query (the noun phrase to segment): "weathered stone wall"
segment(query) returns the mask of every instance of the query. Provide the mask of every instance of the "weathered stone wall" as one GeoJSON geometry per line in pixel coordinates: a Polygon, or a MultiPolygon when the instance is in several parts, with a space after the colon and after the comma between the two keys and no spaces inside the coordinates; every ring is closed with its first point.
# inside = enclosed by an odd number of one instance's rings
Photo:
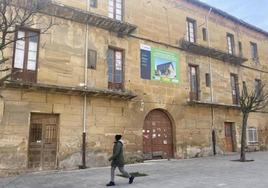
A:
{"type": "MultiPolygon", "coordinates": [[[[204,45],[209,45],[201,39],[207,11],[183,2],[176,3],[172,1],[160,0],[149,1],[145,0],[127,0],[125,6],[125,20],[139,27],[133,35],[141,39],[130,36],[120,38],[114,33],[91,26],[89,26],[89,48],[98,51],[97,70],[88,69],[88,87],[107,89],[108,84],[107,51],[109,46],[124,49],[125,60],[124,64],[125,80],[125,88],[132,91],[138,95],[134,100],[127,101],[104,98],[90,97],[87,106],[87,163],[88,167],[108,165],[108,158],[112,151],[113,139],[115,134],[120,133],[124,135],[126,159],[130,162],[142,160],[143,144],[143,124],[146,116],[152,109],[160,109],[165,111],[170,117],[173,127],[174,158],[202,157],[212,154],[211,131],[215,128],[217,139],[217,153],[225,153],[225,139],[224,122],[233,122],[235,126],[236,138],[236,149],[239,149],[242,116],[238,110],[226,108],[214,108],[213,118],[211,108],[204,106],[190,106],[186,103],[189,99],[189,72],[188,63],[199,65],[200,85],[200,100],[208,103],[211,99],[210,88],[205,86],[205,74],[209,72],[209,62],[211,62],[212,72],[212,82],[214,103],[232,104],[230,73],[238,74],[240,86],[243,80],[252,86],[256,78],[266,81],[268,80],[267,72],[268,68],[265,62],[268,58],[267,50],[268,46],[267,37],[226,20],[219,16],[211,14],[209,20],[211,46],[226,51],[227,49],[226,32],[234,33],[236,45],[239,39],[243,45],[243,54],[250,59],[250,41],[257,42],[260,59],[259,65],[250,60],[243,64],[252,68],[251,69],[188,53],[177,48],[180,39],[185,37],[186,30],[185,26],[186,16],[197,20],[197,42],[204,45]],[[140,75],[140,44],[145,44],[179,54],[180,72],[179,84],[171,84],[150,80],[141,80],[140,75]]],[[[83,98],[78,96],[45,92],[31,92],[20,89],[1,90],[4,103],[1,105],[4,113],[0,127],[0,170],[27,169],[27,158],[29,134],[30,114],[34,112],[40,113],[59,114],[59,144],[57,156],[59,168],[77,168],[81,163],[81,146],[83,126],[83,98]]],[[[66,86],[79,86],[84,82],[85,46],[85,25],[58,18],[55,18],[55,22],[60,23],[51,29],[49,35],[41,35],[38,65],[38,83],[52,84],[66,86]]],[[[266,113],[255,113],[250,116],[249,125],[257,127],[259,134],[259,149],[267,149],[268,144],[267,135],[268,120],[266,113]]],[[[97,1],[100,3],[97,9],[89,10],[107,16],[107,1],[97,1]]],[[[60,2],[85,10],[85,1],[74,1],[56,0],[60,2]]]]}

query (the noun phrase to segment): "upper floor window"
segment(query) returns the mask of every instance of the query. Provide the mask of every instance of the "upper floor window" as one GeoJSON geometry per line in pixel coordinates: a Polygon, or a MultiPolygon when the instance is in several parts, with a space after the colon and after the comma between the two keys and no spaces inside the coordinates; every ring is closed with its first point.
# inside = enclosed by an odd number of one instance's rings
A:
{"type": "Polygon", "coordinates": [[[242,44],[240,40],[238,43],[239,52],[239,56],[242,57],[243,55],[243,53],[242,44]]]}
{"type": "Polygon", "coordinates": [[[12,69],[12,74],[13,72],[12,78],[13,80],[17,80],[29,82],[36,82],[37,72],[37,64],[38,52],[39,36],[39,32],[34,30],[28,29],[21,29],[17,32],[16,36],[16,40],[14,48],[14,55],[12,69]]]}
{"type": "Polygon", "coordinates": [[[123,20],[123,0],[109,0],[109,14],[108,14],[110,18],[115,19],[121,21],[123,20]]]}
{"type": "Polygon", "coordinates": [[[198,66],[194,65],[189,65],[190,75],[190,100],[199,100],[199,85],[198,83],[199,79],[198,66]]]}
{"type": "Polygon", "coordinates": [[[235,74],[231,74],[230,76],[231,82],[231,86],[232,98],[233,104],[239,104],[239,93],[238,80],[238,76],[235,74]]]}
{"type": "Polygon", "coordinates": [[[234,55],[235,50],[234,41],[234,36],[232,34],[228,33],[227,34],[227,39],[228,53],[234,55]]]}
{"type": "Polygon", "coordinates": [[[107,64],[108,62],[108,87],[109,89],[113,89],[122,90],[123,88],[123,83],[124,79],[123,74],[123,52],[124,51],[113,48],[109,48],[108,53],[107,64]]]}
{"type": "Polygon", "coordinates": [[[205,28],[202,29],[203,40],[206,41],[207,41],[207,29],[205,28]]]}
{"type": "Polygon", "coordinates": [[[187,39],[189,42],[194,43],[196,42],[196,21],[192,19],[188,18],[187,17],[186,23],[187,39]]]}
{"type": "Polygon", "coordinates": [[[251,56],[253,60],[257,60],[258,58],[258,53],[257,44],[253,42],[250,42],[251,52],[251,56]]]}
{"type": "Polygon", "coordinates": [[[261,80],[259,79],[255,79],[255,84],[254,82],[255,88],[255,93],[259,98],[260,94],[261,84],[261,80]]]}
{"type": "Polygon", "coordinates": [[[257,130],[257,128],[253,127],[251,127],[247,129],[247,134],[248,132],[247,137],[248,144],[254,144],[258,143],[257,130]]]}
{"type": "Polygon", "coordinates": [[[97,59],[97,51],[90,49],[88,49],[88,66],[86,66],[90,69],[96,69],[97,59]]]}
{"type": "Polygon", "coordinates": [[[90,0],[90,7],[97,8],[98,0],[90,0]]]}

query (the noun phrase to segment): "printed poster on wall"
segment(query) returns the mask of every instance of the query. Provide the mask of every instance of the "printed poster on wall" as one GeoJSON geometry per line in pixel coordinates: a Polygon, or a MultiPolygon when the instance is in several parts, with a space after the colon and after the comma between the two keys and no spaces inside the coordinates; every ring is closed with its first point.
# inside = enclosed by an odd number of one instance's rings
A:
{"type": "Polygon", "coordinates": [[[140,49],[141,51],[141,79],[158,80],[163,82],[172,83],[179,83],[179,73],[180,69],[179,64],[179,59],[178,54],[168,51],[156,48],[153,48],[149,46],[145,45],[142,44],[140,49]]]}

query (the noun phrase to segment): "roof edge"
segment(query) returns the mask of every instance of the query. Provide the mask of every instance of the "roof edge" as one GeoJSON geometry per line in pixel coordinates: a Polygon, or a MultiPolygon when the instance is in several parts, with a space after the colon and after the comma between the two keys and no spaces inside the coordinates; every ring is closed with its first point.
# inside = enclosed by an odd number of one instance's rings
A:
{"type": "Polygon", "coordinates": [[[194,5],[199,6],[205,9],[210,10],[210,8],[212,8],[212,12],[232,21],[241,25],[247,28],[262,34],[267,37],[268,37],[268,32],[258,27],[248,23],[228,13],[210,5],[206,3],[202,2],[198,0],[186,0],[186,2],[188,2],[194,5]]]}

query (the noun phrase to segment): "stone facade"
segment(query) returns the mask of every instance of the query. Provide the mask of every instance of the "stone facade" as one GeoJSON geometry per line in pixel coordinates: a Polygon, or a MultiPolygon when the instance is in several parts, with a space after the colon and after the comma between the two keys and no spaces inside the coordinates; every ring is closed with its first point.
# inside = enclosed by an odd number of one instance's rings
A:
{"type": "MultiPolygon", "coordinates": [[[[143,129],[145,117],[153,110],[157,109],[167,114],[172,124],[173,148],[174,158],[186,158],[213,155],[211,132],[215,129],[216,135],[216,147],[217,153],[226,153],[224,122],[231,122],[234,126],[234,151],[240,148],[241,115],[240,111],[232,105],[230,73],[237,74],[240,87],[245,80],[251,87],[255,79],[268,80],[268,52],[268,35],[243,26],[212,11],[208,19],[208,24],[210,40],[210,47],[223,51],[227,51],[226,33],[234,34],[235,44],[241,41],[243,49],[243,54],[248,60],[240,65],[222,61],[188,52],[180,48],[180,40],[186,38],[186,18],[189,17],[197,21],[197,43],[205,46],[209,46],[208,41],[203,41],[202,30],[205,26],[208,10],[183,0],[179,1],[171,0],[127,0],[124,4],[124,22],[130,23],[138,27],[131,35],[119,37],[117,33],[89,25],[88,48],[97,51],[97,69],[87,69],[87,87],[107,90],[108,82],[107,50],[109,46],[124,49],[124,88],[138,96],[130,100],[100,96],[89,95],[86,105],[86,131],[87,135],[86,144],[86,158],[88,167],[109,165],[107,159],[111,153],[114,135],[118,133],[124,134],[126,160],[130,162],[143,161],[143,129]],[[179,83],[166,83],[154,80],[147,80],[141,79],[140,71],[140,44],[148,45],[178,54],[180,67],[179,78],[179,83]],[[189,103],[190,82],[189,71],[189,63],[199,66],[199,101],[206,105],[189,103]],[[259,63],[255,63],[251,58],[250,41],[258,44],[259,63]],[[212,76],[212,89],[206,86],[205,74],[209,72],[210,63],[212,76]],[[207,105],[211,100],[211,89],[213,94],[213,105],[207,105]]],[[[0,168],[1,172],[27,170],[28,166],[28,155],[30,120],[33,113],[48,114],[59,114],[57,153],[57,168],[77,168],[81,163],[81,150],[83,126],[84,96],[70,93],[19,88],[2,87],[1,92],[2,99],[0,105],[3,112],[0,127],[0,168]]],[[[84,84],[85,70],[85,41],[86,25],[72,20],[55,17],[54,22],[58,23],[51,28],[49,34],[40,36],[37,83],[67,87],[78,87],[84,84]]],[[[258,128],[258,143],[253,146],[256,150],[268,148],[268,119],[266,113],[254,113],[250,115],[249,125],[258,128]]],[[[57,0],[53,2],[59,3],[86,11],[86,0],[57,0]]],[[[104,16],[108,16],[108,0],[99,1],[98,8],[90,8],[90,12],[104,16]]],[[[238,52],[238,45],[235,45],[235,51],[238,52]]]]}

